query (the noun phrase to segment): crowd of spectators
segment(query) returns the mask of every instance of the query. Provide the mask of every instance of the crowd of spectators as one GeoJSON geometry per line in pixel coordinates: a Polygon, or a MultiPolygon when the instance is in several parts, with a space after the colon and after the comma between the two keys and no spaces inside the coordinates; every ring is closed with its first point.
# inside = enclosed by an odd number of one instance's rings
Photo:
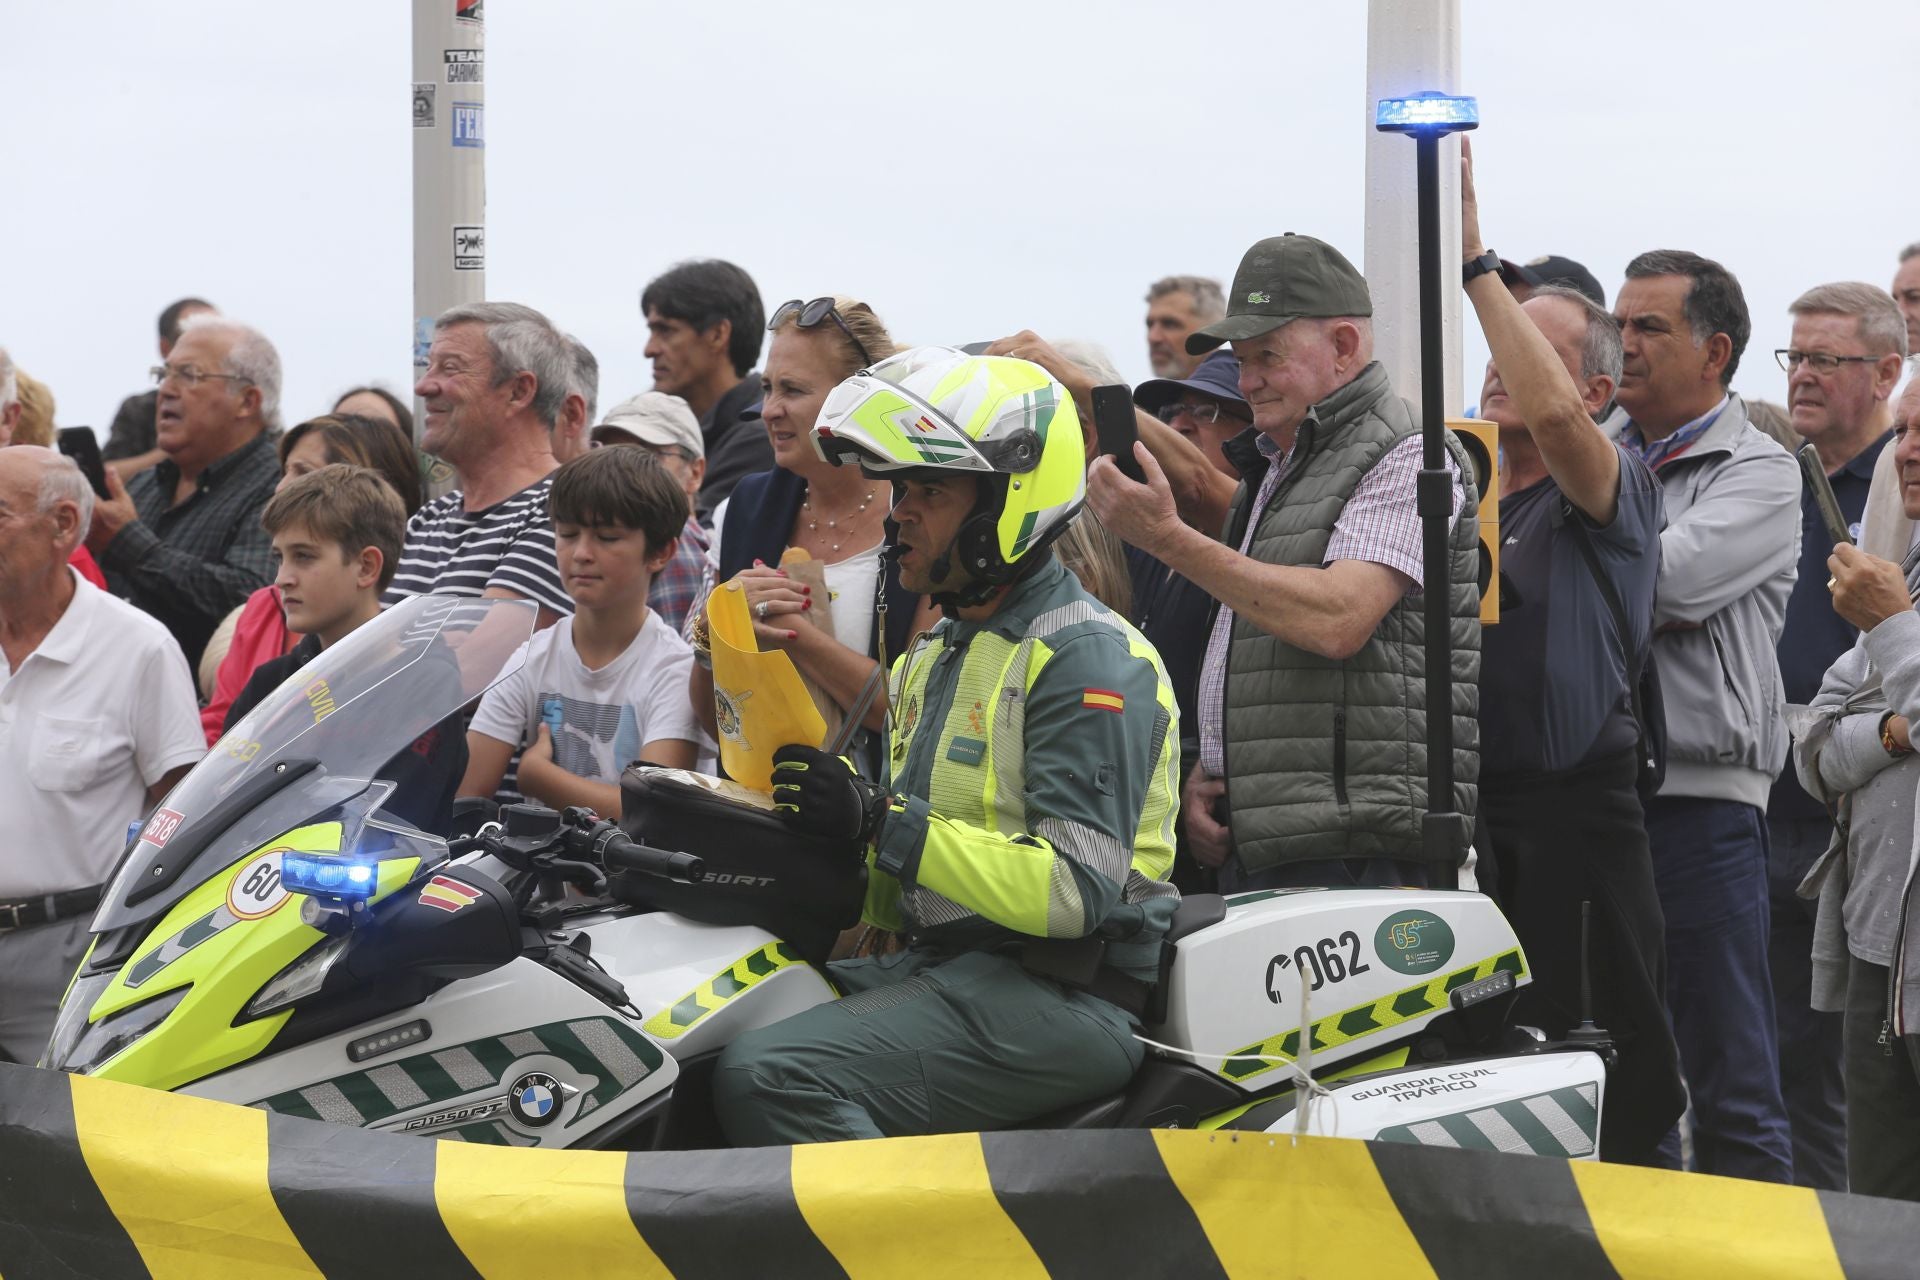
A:
{"type": "MultiPolygon", "coordinates": [[[[1160,652],[1178,704],[1183,786],[1174,881],[1190,893],[1326,885],[1475,886],[1500,900],[1530,957],[1521,1018],[1558,1037],[1591,1010],[1619,1045],[1601,1140],[1606,1159],[1674,1166],[1732,1175],[1920,1199],[1920,1036],[1905,1012],[1920,989],[1920,937],[1908,924],[1920,781],[1909,725],[1920,712],[1920,378],[1897,394],[1920,335],[1920,243],[1898,254],[1891,287],[1813,280],[1792,306],[1785,410],[1740,395],[1752,321],[1734,273],[1695,251],[1652,249],[1631,260],[1612,297],[1584,265],[1555,254],[1520,263],[1489,252],[1468,158],[1463,164],[1463,291],[1491,350],[1476,412],[1498,429],[1499,574],[1482,588],[1473,466],[1451,441],[1446,581],[1430,583],[1415,495],[1421,463],[1418,419],[1374,356],[1369,283],[1331,243],[1291,232],[1254,243],[1230,280],[1172,274],[1146,290],[1147,380],[1132,389],[1140,446],[1131,459],[1089,458],[1085,508],[1056,551],[1097,600],[1138,627],[1160,652]],[[1426,705],[1426,592],[1446,592],[1452,705],[1426,705]],[[1857,544],[1836,546],[1789,450],[1804,441],[1815,451],[1857,544]],[[1451,716],[1454,794],[1427,795],[1428,716],[1451,716]],[[1498,594],[1499,624],[1481,623],[1481,590],[1498,594]]],[[[530,601],[539,625],[515,676],[405,754],[411,820],[443,825],[455,795],[615,807],[619,771],[634,758],[711,769],[718,732],[706,594],[739,587],[761,648],[786,653],[830,718],[858,718],[850,754],[863,774],[883,773],[881,667],[939,614],[888,567],[890,486],[819,457],[809,435],[830,391],[897,350],[874,304],[833,293],[768,307],[739,266],[701,259],[646,283],[638,307],[654,384],[601,413],[595,355],[533,307],[504,301],[455,307],[438,317],[417,386],[419,429],[402,395],[370,384],[283,428],[281,354],[267,335],[189,297],[160,313],[154,387],[119,406],[96,491],[55,444],[54,396],[0,353],[0,796],[16,836],[0,859],[0,1058],[34,1061],[126,828],[286,676],[399,598],[429,593],[530,601]]],[[[1086,413],[1094,387],[1120,380],[1099,348],[1022,329],[975,349],[1039,363],[1086,413]]]]}

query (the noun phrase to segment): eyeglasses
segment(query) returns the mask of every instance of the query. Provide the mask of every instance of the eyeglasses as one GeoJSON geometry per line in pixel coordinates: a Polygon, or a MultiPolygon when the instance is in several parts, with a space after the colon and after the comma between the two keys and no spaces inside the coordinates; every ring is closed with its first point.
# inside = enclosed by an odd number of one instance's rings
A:
{"type": "Polygon", "coordinates": [[[240,375],[220,374],[203,372],[191,366],[177,367],[165,365],[152,366],[149,371],[151,379],[156,386],[163,384],[170,376],[190,388],[210,379],[231,380],[250,383],[252,380],[240,375]]]}
{"type": "Polygon", "coordinates": [[[797,316],[796,325],[802,329],[811,329],[830,319],[855,347],[862,360],[862,367],[870,367],[874,362],[869,352],[855,335],[839,312],[832,297],[821,297],[803,303],[800,299],[792,299],[780,305],[775,311],[767,327],[769,331],[777,330],[788,318],[797,316]]]}
{"type": "Polygon", "coordinates": [[[1854,363],[1876,363],[1884,357],[1871,355],[1836,355],[1827,353],[1807,352],[1789,349],[1775,349],[1776,361],[1783,370],[1790,373],[1800,364],[1806,363],[1817,373],[1833,373],[1841,364],[1854,363]]]}
{"type": "Polygon", "coordinates": [[[1239,418],[1214,401],[1197,405],[1177,402],[1162,406],[1155,411],[1155,416],[1161,421],[1170,425],[1181,415],[1189,416],[1197,423],[1208,425],[1215,423],[1224,417],[1237,422],[1239,418]]]}

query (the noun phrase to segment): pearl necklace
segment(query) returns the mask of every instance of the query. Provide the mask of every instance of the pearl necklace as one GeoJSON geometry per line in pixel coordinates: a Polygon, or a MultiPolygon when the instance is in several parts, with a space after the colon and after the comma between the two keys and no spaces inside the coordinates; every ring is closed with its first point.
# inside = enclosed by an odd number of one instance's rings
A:
{"type": "MultiPolygon", "coordinates": [[[[850,526],[867,511],[879,493],[879,489],[870,489],[849,521],[850,526]]],[[[809,533],[817,531],[819,524],[811,505],[811,495],[809,490],[808,496],[803,499],[802,508],[807,517],[807,529],[809,533]]],[[[841,549],[842,543],[838,541],[829,543],[829,555],[837,555],[841,549]]],[[[838,531],[838,518],[829,518],[826,522],[829,531],[838,531]]]]}

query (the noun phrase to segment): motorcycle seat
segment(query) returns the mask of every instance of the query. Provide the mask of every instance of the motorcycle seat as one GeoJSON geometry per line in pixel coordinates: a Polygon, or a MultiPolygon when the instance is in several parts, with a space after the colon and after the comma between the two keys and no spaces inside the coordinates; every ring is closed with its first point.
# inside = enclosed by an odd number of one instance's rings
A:
{"type": "Polygon", "coordinates": [[[1227,908],[1225,898],[1217,894],[1194,894],[1182,896],[1164,940],[1169,943],[1176,943],[1185,937],[1224,920],[1227,908]]]}

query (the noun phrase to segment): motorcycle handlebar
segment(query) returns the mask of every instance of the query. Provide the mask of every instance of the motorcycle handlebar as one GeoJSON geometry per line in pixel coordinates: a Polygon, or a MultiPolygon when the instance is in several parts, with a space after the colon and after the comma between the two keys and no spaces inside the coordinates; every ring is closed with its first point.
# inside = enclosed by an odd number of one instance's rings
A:
{"type": "Polygon", "coordinates": [[[580,852],[590,853],[608,870],[626,869],[689,882],[699,879],[704,873],[703,861],[697,856],[681,852],[658,849],[631,841],[612,822],[603,822],[596,827],[570,834],[568,845],[578,845],[580,852]]]}

